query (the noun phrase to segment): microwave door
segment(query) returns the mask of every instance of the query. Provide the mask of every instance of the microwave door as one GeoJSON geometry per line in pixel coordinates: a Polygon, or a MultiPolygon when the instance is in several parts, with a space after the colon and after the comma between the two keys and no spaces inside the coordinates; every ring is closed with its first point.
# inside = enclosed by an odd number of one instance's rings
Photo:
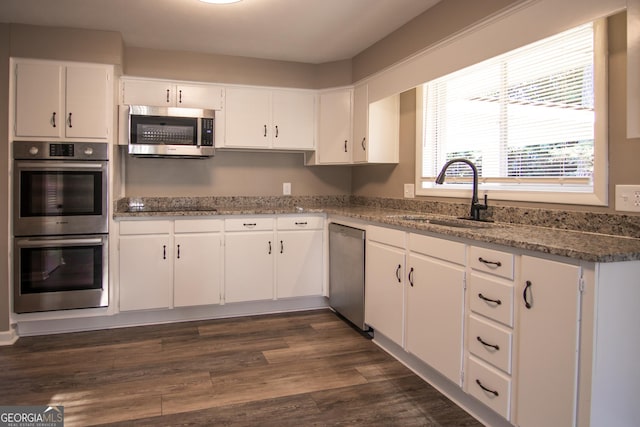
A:
{"type": "Polygon", "coordinates": [[[198,127],[198,120],[195,118],[177,117],[147,116],[131,116],[131,130],[130,143],[136,145],[162,145],[193,146],[197,145],[198,127]]]}

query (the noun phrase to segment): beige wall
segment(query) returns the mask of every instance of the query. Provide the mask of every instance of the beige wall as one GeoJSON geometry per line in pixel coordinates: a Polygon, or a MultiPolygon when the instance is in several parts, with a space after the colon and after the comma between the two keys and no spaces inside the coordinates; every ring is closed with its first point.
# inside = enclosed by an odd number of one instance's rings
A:
{"type": "MultiPolygon", "coordinates": [[[[9,261],[8,252],[8,245],[10,241],[10,237],[8,223],[8,211],[9,203],[4,203],[5,208],[0,210],[0,242],[4,242],[0,246],[0,333],[9,330],[9,315],[10,311],[9,298],[9,274],[8,265],[9,261]]],[[[5,147],[9,146],[7,139],[8,135],[9,73],[9,54],[10,26],[7,24],[0,24],[0,82],[6,82],[0,85],[0,146],[5,147]]],[[[8,150],[4,149],[0,151],[0,165],[4,165],[0,169],[4,173],[0,173],[0,200],[9,201],[7,164],[8,162],[8,150]]]]}
{"type": "MultiPolygon", "coordinates": [[[[640,157],[640,140],[626,138],[626,13],[619,13],[609,18],[609,167],[609,194],[610,206],[606,207],[529,203],[523,202],[505,202],[490,200],[490,204],[497,205],[528,206],[545,206],[551,208],[605,212],[614,212],[615,184],[640,184],[640,169],[637,164],[640,157]]],[[[352,182],[353,195],[368,196],[403,197],[402,179],[407,183],[414,183],[415,153],[415,122],[406,117],[414,114],[409,107],[407,99],[402,102],[402,113],[400,147],[401,159],[399,165],[393,169],[381,166],[372,166],[353,169],[352,182]]],[[[402,98],[412,97],[415,91],[407,91],[402,98]]],[[[440,199],[450,201],[453,199],[440,199]]]]}
{"type": "Polygon", "coordinates": [[[351,191],[351,172],[349,167],[304,167],[302,154],[222,151],[218,150],[215,157],[208,159],[159,159],[126,157],[126,196],[273,196],[282,195],[282,182],[292,183],[292,195],[348,195],[351,191]]]}
{"type": "Polygon", "coordinates": [[[360,53],[353,58],[353,81],[355,82],[375,72],[383,69],[428,47],[433,45],[451,35],[461,31],[486,18],[522,0],[446,0],[438,3],[391,34],[360,53]]]}

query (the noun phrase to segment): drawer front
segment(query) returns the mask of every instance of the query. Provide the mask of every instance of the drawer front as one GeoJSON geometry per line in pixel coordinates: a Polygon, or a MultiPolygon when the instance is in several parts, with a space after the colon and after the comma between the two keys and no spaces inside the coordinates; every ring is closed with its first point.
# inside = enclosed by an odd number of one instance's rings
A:
{"type": "Polygon", "coordinates": [[[510,253],[472,246],[470,249],[470,266],[475,270],[506,278],[512,280],[514,279],[514,255],[510,253]]]}
{"type": "Polygon", "coordinates": [[[506,329],[475,316],[471,315],[469,318],[468,341],[468,348],[471,353],[498,368],[509,374],[512,374],[511,366],[512,332],[506,329]]]}
{"type": "Polygon", "coordinates": [[[242,218],[229,218],[225,219],[225,231],[246,231],[269,230],[273,230],[275,222],[273,217],[244,217],[242,218]]]}
{"type": "Polygon", "coordinates": [[[451,262],[462,265],[466,264],[465,263],[466,246],[462,243],[451,241],[444,239],[411,233],[409,236],[409,249],[414,252],[451,262]]]}
{"type": "Polygon", "coordinates": [[[502,282],[471,273],[469,282],[469,299],[470,309],[474,312],[482,315],[511,327],[513,327],[514,316],[513,311],[514,287],[512,283],[508,282],[502,282]]]}
{"type": "Polygon", "coordinates": [[[324,224],[324,218],[320,216],[284,216],[277,218],[277,226],[278,230],[289,230],[312,229],[322,229],[324,224]]]}
{"type": "Polygon", "coordinates": [[[119,235],[133,235],[156,234],[170,234],[172,230],[173,222],[169,220],[139,220],[135,221],[120,221],[119,226],[119,235]]]}
{"type": "Polygon", "coordinates": [[[394,229],[382,227],[374,226],[368,227],[366,236],[368,241],[373,241],[403,249],[406,247],[406,232],[394,229]]]}
{"type": "Polygon", "coordinates": [[[510,415],[511,378],[492,367],[488,366],[472,356],[469,356],[467,366],[467,375],[465,375],[465,388],[468,393],[476,398],[502,416],[509,421],[510,415]]]}
{"type": "Polygon", "coordinates": [[[174,231],[177,233],[187,233],[210,232],[218,232],[222,231],[224,223],[222,219],[181,219],[179,220],[175,220],[174,227],[174,231]]]}

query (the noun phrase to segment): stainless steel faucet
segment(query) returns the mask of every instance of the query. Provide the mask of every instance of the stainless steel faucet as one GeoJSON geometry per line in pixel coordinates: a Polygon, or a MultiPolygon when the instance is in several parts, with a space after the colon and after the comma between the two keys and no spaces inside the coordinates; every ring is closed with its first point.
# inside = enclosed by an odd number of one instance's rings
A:
{"type": "Polygon", "coordinates": [[[465,163],[471,167],[473,174],[473,188],[470,212],[470,219],[475,220],[481,220],[479,211],[487,209],[487,194],[484,195],[484,204],[479,203],[478,198],[478,175],[477,168],[474,163],[467,159],[463,158],[455,158],[446,162],[435,181],[436,184],[443,184],[445,179],[446,170],[454,163],[465,163]]]}

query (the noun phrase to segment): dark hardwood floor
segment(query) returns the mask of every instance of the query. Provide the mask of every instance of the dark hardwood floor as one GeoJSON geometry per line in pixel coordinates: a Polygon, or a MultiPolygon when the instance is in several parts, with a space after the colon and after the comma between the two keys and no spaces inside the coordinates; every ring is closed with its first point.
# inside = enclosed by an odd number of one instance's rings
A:
{"type": "Polygon", "coordinates": [[[174,426],[200,425],[207,426],[323,426],[327,425],[370,426],[478,426],[478,422],[328,310],[281,314],[22,338],[11,347],[0,347],[0,405],[64,405],[66,426],[111,425],[174,426]]]}

